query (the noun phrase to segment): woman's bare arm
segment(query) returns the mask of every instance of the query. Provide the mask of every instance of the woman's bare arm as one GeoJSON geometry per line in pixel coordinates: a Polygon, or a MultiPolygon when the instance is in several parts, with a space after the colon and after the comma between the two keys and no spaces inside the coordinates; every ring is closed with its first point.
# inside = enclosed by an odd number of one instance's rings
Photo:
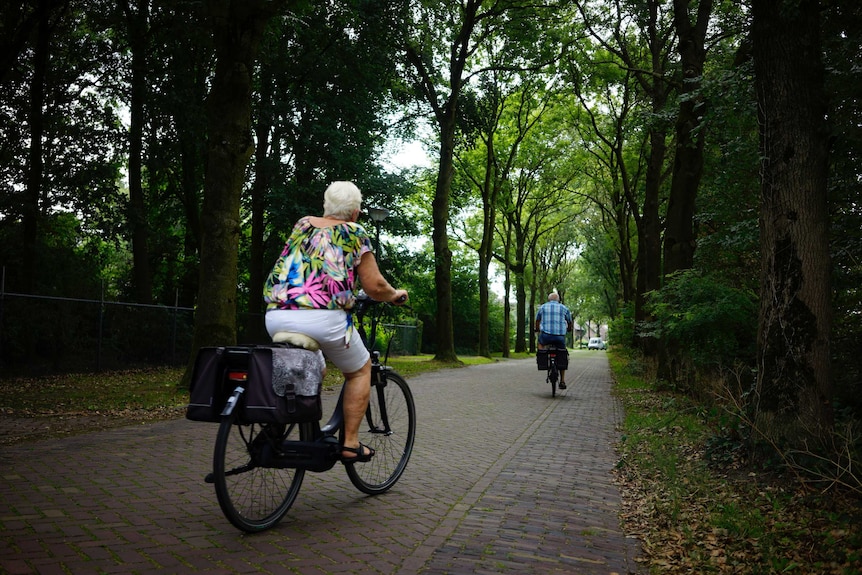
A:
{"type": "Polygon", "coordinates": [[[374,254],[370,252],[366,252],[362,256],[359,264],[357,268],[361,285],[364,291],[375,300],[396,303],[403,303],[407,298],[407,291],[393,288],[389,283],[382,275],[378,268],[374,254]]]}

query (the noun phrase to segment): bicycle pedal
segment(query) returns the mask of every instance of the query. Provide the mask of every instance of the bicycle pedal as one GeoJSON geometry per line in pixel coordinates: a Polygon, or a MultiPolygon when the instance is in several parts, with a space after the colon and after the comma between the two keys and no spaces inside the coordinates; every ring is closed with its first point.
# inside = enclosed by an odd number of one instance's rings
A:
{"type": "Polygon", "coordinates": [[[205,483],[213,484],[214,482],[214,477],[213,473],[208,473],[204,479],[205,483]]]}

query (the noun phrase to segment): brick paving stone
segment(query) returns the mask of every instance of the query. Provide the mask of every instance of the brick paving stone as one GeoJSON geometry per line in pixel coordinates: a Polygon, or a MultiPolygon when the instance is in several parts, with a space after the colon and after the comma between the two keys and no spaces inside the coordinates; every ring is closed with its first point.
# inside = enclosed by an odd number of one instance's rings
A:
{"type": "MultiPolygon", "coordinates": [[[[638,543],[621,532],[619,521],[620,496],[611,474],[617,459],[613,449],[621,408],[611,395],[611,381],[605,353],[578,351],[572,352],[567,389],[554,398],[533,360],[505,360],[492,364],[425,374],[409,380],[418,406],[417,441],[404,477],[386,494],[372,498],[357,492],[339,466],[324,474],[308,473],[297,501],[281,524],[270,531],[250,536],[238,532],[222,517],[212,486],[202,481],[209,471],[217,425],[180,420],[110,429],[65,438],[11,443],[13,433],[30,437],[47,422],[0,416],[0,536],[0,574],[181,573],[422,574],[637,574],[638,543]]],[[[326,397],[325,409],[331,409],[335,397],[326,397]]]]}

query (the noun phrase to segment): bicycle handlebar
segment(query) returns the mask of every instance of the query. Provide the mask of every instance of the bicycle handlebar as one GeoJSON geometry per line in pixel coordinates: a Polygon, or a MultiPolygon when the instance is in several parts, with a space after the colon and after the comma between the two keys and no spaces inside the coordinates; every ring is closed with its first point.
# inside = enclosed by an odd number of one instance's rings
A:
{"type": "MultiPolygon", "coordinates": [[[[365,292],[361,292],[356,295],[355,299],[356,303],[354,308],[357,313],[362,314],[372,307],[378,305],[384,304],[395,305],[403,304],[403,302],[407,301],[407,296],[402,296],[394,302],[389,302],[377,300],[374,299],[365,292]]],[[[400,306],[409,310],[411,306],[400,306]]]]}

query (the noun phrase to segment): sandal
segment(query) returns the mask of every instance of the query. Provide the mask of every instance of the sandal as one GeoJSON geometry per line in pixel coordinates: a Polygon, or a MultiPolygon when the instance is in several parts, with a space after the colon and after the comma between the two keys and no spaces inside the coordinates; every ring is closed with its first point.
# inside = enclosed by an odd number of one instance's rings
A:
{"type": "Polygon", "coordinates": [[[361,443],[358,447],[354,448],[344,446],[340,447],[342,451],[346,451],[357,454],[353,456],[348,456],[340,455],[340,461],[345,464],[351,464],[361,462],[367,462],[371,460],[376,453],[375,450],[361,443]]]}

